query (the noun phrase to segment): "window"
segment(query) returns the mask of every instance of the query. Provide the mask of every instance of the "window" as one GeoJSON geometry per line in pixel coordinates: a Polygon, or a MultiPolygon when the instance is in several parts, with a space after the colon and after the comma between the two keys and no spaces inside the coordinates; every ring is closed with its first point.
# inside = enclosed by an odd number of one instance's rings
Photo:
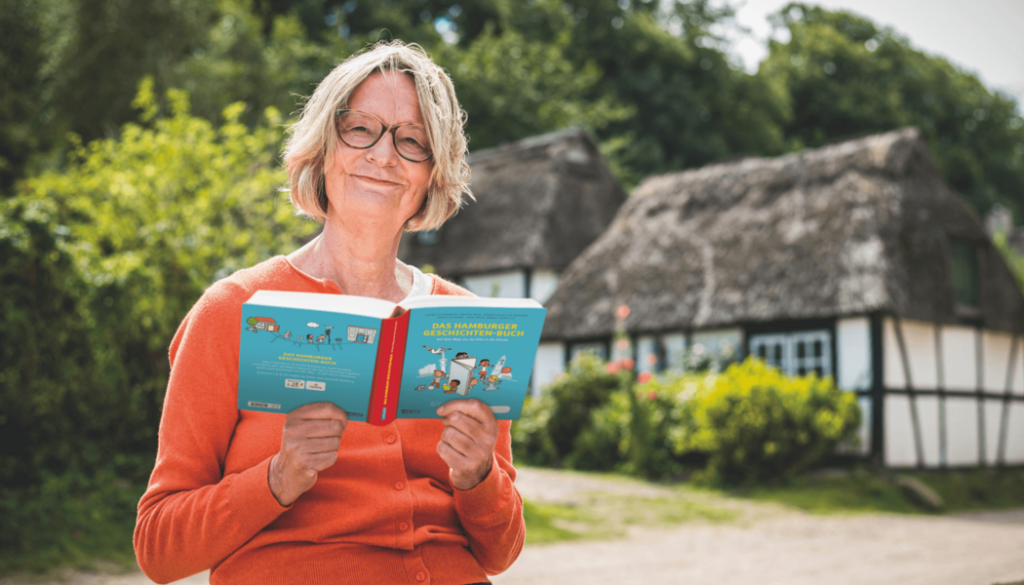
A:
{"type": "Polygon", "coordinates": [[[570,352],[571,360],[574,360],[581,353],[590,353],[602,360],[607,360],[607,348],[604,342],[589,342],[585,343],[575,343],[570,345],[570,352]]]}
{"type": "Polygon", "coordinates": [[[956,304],[961,307],[978,308],[980,304],[979,270],[977,250],[975,245],[965,240],[951,239],[950,241],[952,282],[956,304]]]}
{"type": "Polygon", "coordinates": [[[750,353],[771,365],[779,368],[788,375],[805,375],[813,371],[819,376],[833,375],[831,360],[831,340],[829,331],[805,331],[791,333],[754,335],[750,337],[750,353]]]}

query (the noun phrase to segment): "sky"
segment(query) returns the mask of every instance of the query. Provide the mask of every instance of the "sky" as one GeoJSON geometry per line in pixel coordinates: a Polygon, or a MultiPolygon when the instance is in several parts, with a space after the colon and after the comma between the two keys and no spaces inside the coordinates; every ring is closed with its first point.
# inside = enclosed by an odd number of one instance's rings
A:
{"type": "MultiPolygon", "coordinates": [[[[1024,22],[1024,0],[851,0],[818,0],[805,2],[829,9],[842,9],[868,17],[878,25],[890,27],[909,40],[914,47],[928,53],[941,56],[960,68],[977,74],[987,87],[1002,90],[1017,96],[1019,111],[1024,110],[1024,22]]],[[[766,17],[784,6],[791,0],[723,0],[736,9],[737,24],[749,29],[750,33],[742,33],[734,28],[726,36],[731,39],[734,54],[749,72],[754,72],[767,52],[766,42],[772,31],[766,17]]]]}

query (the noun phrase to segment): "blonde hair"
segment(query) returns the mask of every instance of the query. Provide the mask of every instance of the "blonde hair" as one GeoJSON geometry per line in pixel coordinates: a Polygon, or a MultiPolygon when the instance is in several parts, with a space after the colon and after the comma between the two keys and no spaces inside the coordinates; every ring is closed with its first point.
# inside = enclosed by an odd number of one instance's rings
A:
{"type": "Polygon", "coordinates": [[[323,187],[325,165],[329,164],[339,143],[335,128],[335,111],[345,107],[355,89],[373,73],[388,71],[406,73],[414,79],[421,114],[432,148],[432,168],[423,207],[406,224],[406,231],[434,230],[457,212],[463,203],[463,194],[473,199],[468,184],[470,169],[465,159],[467,143],[463,129],[466,116],[457,100],[452,82],[444,70],[435,64],[420,46],[396,41],[380,42],[365,51],[352,56],[333,69],[318,86],[303,108],[299,119],[292,128],[284,155],[290,190],[290,200],[299,213],[321,222],[326,219],[327,202],[323,187]]]}

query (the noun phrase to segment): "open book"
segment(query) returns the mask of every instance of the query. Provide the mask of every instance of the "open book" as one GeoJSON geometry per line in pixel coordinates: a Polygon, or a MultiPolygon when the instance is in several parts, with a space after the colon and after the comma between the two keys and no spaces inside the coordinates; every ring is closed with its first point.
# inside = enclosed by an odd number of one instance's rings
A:
{"type": "Polygon", "coordinates": [[[535,300],[441,296],[417,296],[398,304],[359,296],[271,291],[258,291],[242,307],[238,404],[240,409],[284,413],[311,402],[330,401],[347,412],[350,420],[385,425],[398,418],[441,418],[434,411],[448,400],[473,397],[487,404],[498,419],[518,420],[526,395],[546,311],[535,300]]]}

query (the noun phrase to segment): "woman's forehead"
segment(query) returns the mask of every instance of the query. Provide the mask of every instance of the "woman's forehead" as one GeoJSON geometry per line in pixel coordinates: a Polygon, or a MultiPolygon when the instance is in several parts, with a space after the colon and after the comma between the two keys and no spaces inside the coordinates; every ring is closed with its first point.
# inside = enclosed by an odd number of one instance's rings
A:
{"type": "Polygon", "coordinates": [[[419,124],[423,124],[415,83],[411,76],[392,72],[374,72],[355,89],[348,101],[348,109],[359,110],[373,114],[390,125],[412,122],[419,124]]]}

